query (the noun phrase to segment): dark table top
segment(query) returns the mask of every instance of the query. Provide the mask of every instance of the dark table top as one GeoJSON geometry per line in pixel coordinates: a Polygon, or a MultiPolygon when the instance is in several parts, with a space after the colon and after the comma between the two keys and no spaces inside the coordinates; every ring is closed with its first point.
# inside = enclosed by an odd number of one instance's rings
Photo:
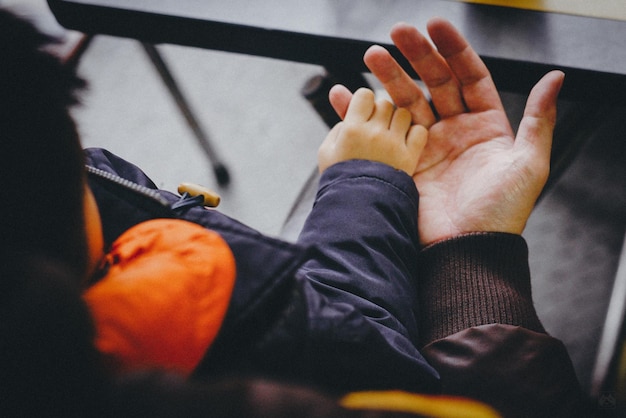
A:
{"type": "Polygon", "coordinates": [[[487,63],[499,88],[503,90],[526,93],[543,74],[554,67],[566,71],[566,81],[561,94],[562,98],[626,106],[626,22],[622,21],[448,1],[420,0],[124,0],[47,0],[58,21],[66,27],[84,32],[134,38],[153,43],[169,43],[249,54],[321,65],[337,72],[367,71],[362,62],[363,52],[372,44],[381,44],[398,53],[390,44],[389,30],[395,22],[404,21],[423,29],[431,16],[443,16],[457,26],[487,63]]]}

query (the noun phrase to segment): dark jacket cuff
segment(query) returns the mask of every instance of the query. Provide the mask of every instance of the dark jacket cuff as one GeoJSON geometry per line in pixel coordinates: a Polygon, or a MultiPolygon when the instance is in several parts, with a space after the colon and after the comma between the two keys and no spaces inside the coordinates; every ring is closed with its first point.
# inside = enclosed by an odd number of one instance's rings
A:
{"type": "Polygon", "coordinates": [[[439,339],[468,328],[495,323],[520,326],[538,332],[545,332],[537,316],[532,300],[527,245],[522,236],[502,233],[472,233],[439,242],[424,249],[420,254],[419,295],[419,316],[421,320],[420,341],[422,346],[439,339]]]}

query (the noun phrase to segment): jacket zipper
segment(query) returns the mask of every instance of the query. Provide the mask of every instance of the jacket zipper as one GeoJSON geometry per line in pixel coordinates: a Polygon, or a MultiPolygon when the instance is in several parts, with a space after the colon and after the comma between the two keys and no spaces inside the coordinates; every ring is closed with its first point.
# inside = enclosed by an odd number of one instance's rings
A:
{"type": "Polygon", "coordinates": [[[126,179],[92,166],[86,165],[87,173],[93,176],[107,181],[126,190],[140,195],[141,196],[151,200],[167,209],[171,209],[171,203],[156,190],[138,184],[126,179]]]}

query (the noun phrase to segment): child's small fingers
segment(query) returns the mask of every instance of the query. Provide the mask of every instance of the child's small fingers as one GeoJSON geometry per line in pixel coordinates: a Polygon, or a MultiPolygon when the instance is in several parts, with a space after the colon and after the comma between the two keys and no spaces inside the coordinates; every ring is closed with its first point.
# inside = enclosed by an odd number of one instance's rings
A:
{"type": "Polygon", "coordinates": [[[344,120],[347,121],[363,122],[369,120],[375,109],[375,98],[374,94],[370,89],[364,88],[360,88],[355,92],[349,105],[344,120]]]}
{"type": "Polygon", "coordinates": [[[382,99],[375,102],[375,108],[371,120],[381,124],[386,128],[390,128],[392,119],[394,112],[394,105],[387,100],[382,99]]]}
{"type": "Polygon", "coordinates": [[[401,134],[402,133],[407,133],[410,127],[411,127],[412,119],[411,113],[405,108],[399,108],[394,111],[390,126],[390,130],[395,133],[401,134]]]}
{"type": "Polygon", "coordinates": [[[406,137],[406,142],[409,152],[415,155],[419,158],[423,150],[426,145],[428,138],[428,130],[424,126],[420,125],[414,125],[410,127],[406,137]]]}

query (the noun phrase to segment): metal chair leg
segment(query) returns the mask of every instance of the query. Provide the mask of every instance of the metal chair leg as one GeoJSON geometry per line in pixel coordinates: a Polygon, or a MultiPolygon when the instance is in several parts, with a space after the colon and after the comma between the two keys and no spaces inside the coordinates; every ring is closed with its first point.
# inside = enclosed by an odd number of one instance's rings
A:
{"type": "Polygon", "coordinates": [[[93,39],[93,35],[83,34],[77,42],[73,45],[71,49],[66,55],[61,57],[62,63],[69,67],[76,68],[78,65],[80,60],[90,44],[93,39]]]}
{"type": "Polygon", "coordinates": [[[193,132],[202,148],[212,165],[217,181],[220,186],[226,186],[230,181],[230,176],[227,168],[219,159],[211,144],[209,139],[205,132],[201,127],[186,100],[182,94],[163,58],[154,45],[149,43],[142,42],[141,44],[176,102],[176,103],[193,132]]]}

